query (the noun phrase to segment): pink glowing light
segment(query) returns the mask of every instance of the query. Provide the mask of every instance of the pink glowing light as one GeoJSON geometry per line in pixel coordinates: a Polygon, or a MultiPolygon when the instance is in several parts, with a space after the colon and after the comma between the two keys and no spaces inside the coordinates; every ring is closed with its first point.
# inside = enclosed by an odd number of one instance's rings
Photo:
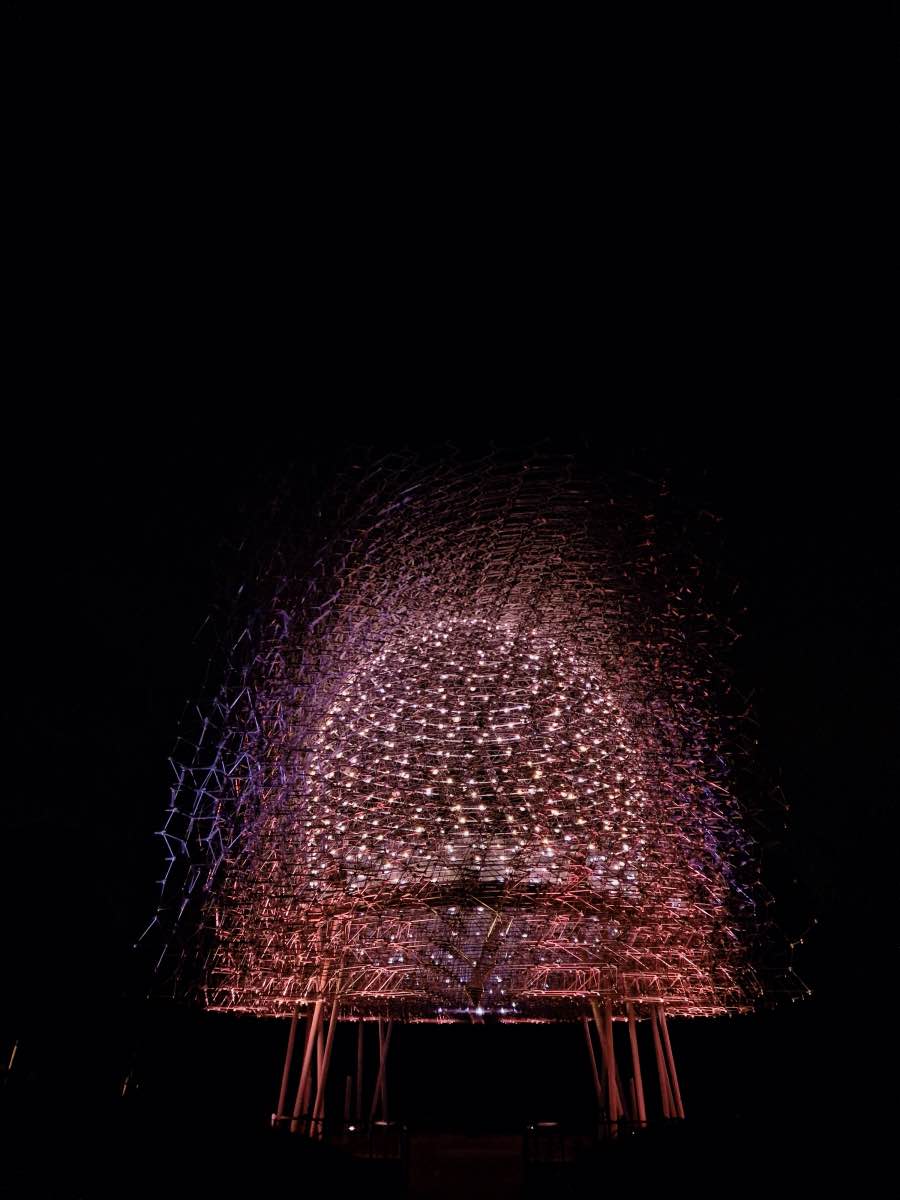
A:
{"type": "Polygon", "coordinates": [[[569,458],[518,461],[493,457],[472,466],[373,468],[347,511],[312,555],[287,536],[266,572],[264,601],[235,642],[229,682],[209,710],[195,758],[180,765],[164,835],[178,917],[162,960],[210,1008],[282,1016],[314,996],[339,996],[343,1013],[438,1021],[469,1017],[532,1021],[579,1017],[600,996],[622,1017],[628,1002],[663,1004],[673,1014],[696,1016],[746,1010],[762,992],[748,949],[759,922],[761,891],[746,817],[731,785],[732,726],[719,710],[721,629],[702,590],[697,565],[653,510],[581,477],[569,458]]]}

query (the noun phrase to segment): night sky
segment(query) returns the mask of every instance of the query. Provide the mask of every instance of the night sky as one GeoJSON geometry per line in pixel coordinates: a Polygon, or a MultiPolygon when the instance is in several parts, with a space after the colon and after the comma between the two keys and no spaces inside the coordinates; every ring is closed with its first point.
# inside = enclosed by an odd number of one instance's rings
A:
{"type": "MultiPolygon", "coordinates": [[[[98,418],[70,417],[22,447],[21,478],[11,525],[17,614],[7,627],[17,680],[8,690],[8,756],[12,785],[3,809],[3,1054],[20,1038],[17,1068],[33,1094],[51,1091],[57,1102],[106,1113],[130,1070],[157,1118],[184,1116],[215,1097],[237,1121],[264,1121],[274,1099],[285,1027],[246,1018],[204,1016],[145,999],[151,985],[148,958],[132,946],[153,913],[162,856],[157,838],[170,784],[167,762],[188,704],[220,665],[213,631],[241,559],[236,549],[284,478],[299,472],[312,498],[350,445],[335,428],[287,437],[245,428],[238,437],[211,416],[182,417],[115,430],[98,418]]],[[[835,428],[788,432],[762,420],[740,434],[677,428],[612,430],[593,425],[527,433],[528,445],[545,437],[573,447],[600,472],[623,469],[666,479],[684,499],[720,516],[721,568],[739,581],[746,610],[732,661],[736,686],[752,700],[760,767],[789,803],[786,828],[774,812],[764,869],[786,937],[806,939],[794,962],[813,997],[749,1018],[675,1024],[672,1035],[688,1107],[701,1117],[768,1109],[779,1123],[816,1124],[823,1109],[865,1109],[887,1041],[878,1029],[891,1002],[883,987],[895,942],[891,913],[894,870],[896,600],[893,473],[877,436],[835,428]],[[834,1035],[843,1027],[850,1040],[839,1050],[834,1035]]],[[[399,1031],[392,1092],[399,1111],[426,1123],[507,1126],[550,1112],[575,1119],[591,1105],[591,1088],[578,1029],[459,1028],[399,1031]]],[[[434,446],[434,434],[404,435],[363,444],[434,446]]],[[[472,430],[459,430],[456,442],[477,447],[472,430]]]]}
{"type": "MultiPolygon", "coordinates": [[[[17,1044],[15,1070],[1,1082],[0,1124],[19,1156],[4,1159],[3,1187],[21,1170],[24,1195],[101,1196],[103,1188],[34,1182],[32,1162],[65,1176],[77,1156],[89,1181],[104,1160],[109,1195],[136,1195],[136,1178],[179,1196],[167,1154],[176,1146],[231,1167],[221,1143],[264,1128],[276,1096],[285,1024],[206,1014],[153,999],[149,954],[134,946],[157,906],[171,750],[222,660],[216,638],[244,561],[239,549],[287,478],[312,502],[350,447],[533,446],[546,438],[596,469],[665,479],[686,504],[718,515],[719,563],[745,606],[730,667],[752,710],[761,777],[780,789],[790,811],[771,810],[763,874],[809,995],[745,1018],[671,1023],[682,1090],[707,1162],[717,1122],[745,1129],[708,1180],[720,1198],[749,1166],[790,1148],[802,1184],[855,1132],[856,1170],[876,1157],[875,1122],[895,1088],[897,709],[897,454],[891,407],[866,377],[890,309],[873,304],[869,270],[885,258],[876,197],[891,191],[869,173],[886,159],[869,44],[874,30],[850,31],[846,15],[738,19],[741,28],[687,31],[696,63],[643,14],[615,82],[606,48],[596,99],[592,66],[570,72],[562,46],[521,56],[520,99],[471,99],[484,158],[467,141],[456,66],[439,114],[394,79],[387,111],[352,91],[374,40],[343,13],[335,36],[299,35],[185,14],[6,6],[2,45],[8,140],[4,449],[6,594],[5,795],[0,810],[0,1064],[17,1044]],[[597,135],[569,117],[605,108],[602,139],[617,139],[601,223],[593,157],[597,135]],[[554,114],[543,60],[552,56],[570,76],[554,114]],[[129,1078],[126,1148],[114,1157],[124,1079],[129,1078]]],[[[421,1128],[520,1129],[531,1119],[590,1120],[594,1098],[579,1028],[462,1026],[397,1029],[389,1068],[393,1112],[421,1128]]],[[[337,1088],[350,1050],[337,1045],[337,1088]]]]}

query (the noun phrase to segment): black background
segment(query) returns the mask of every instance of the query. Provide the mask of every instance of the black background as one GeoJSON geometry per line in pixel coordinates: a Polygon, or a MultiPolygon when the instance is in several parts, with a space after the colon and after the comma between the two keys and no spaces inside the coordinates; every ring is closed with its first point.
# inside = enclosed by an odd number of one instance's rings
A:
{"type": "MultiPolygon", "coordinates": [[[[892,407],[869,373],[888,324],[866,267],[880,262],[878,78],[843,19],[718,31],[719,52],[687,30],[696,58],[672,50],[671,31],[645,28],[570,71],[567,34],[559,57],[567,83],[557,94],[532,55],[519,56],[516,85],[488,64],[475,98],[454,69],[437,84],[438,102],[421,106],[422,83],[381,79],[359,100],[344,83],[369,57],[368,30],[328,37],[285,38],[266,28],[222,51],[218,23],[72,10],[64,18],[11,4],[2,60],[10,137],[4,440],[6,617],[0,1052],[19,1046],[7,1096],[47,1144],[75,1128],[97,1161],[128,1072],[149,1131],[139,1165],[201,1120],[240,1130],[264,1124],[275,1098],[285,1030],[270,1023],[197,1014],[146,1000],[149,964],[133,944],[154,911],[170,754],[186,708],[218,661],[209,629],[245,527],[286,471],[301,472],[313,492],[349,440],[390,448],[442,439],[575,445],[597,468],[668,475],[679,494],[722,517],[723,567],[741,582],[747,610],[732,665],[758,720],[759,760],[791,807],[765,872],[810,997],[745,1019],[676,1023],[672,1033],[688,1111],[699,1121],[742,1114],[821,1155],[851,1127],[868,1130],[892,1077],[896,759],[896,462],[892,407]],[[273,42],[287,61],[269,70],[273,42]]],[[[398,1028],[390,1088],[396,1111],[421,1124],[519,1127],[533,1117],[581,1118],[593,1101],[579,1029],[398,1028]]],[[[513,59],[504,35],[482,53],[513,59]]]]}

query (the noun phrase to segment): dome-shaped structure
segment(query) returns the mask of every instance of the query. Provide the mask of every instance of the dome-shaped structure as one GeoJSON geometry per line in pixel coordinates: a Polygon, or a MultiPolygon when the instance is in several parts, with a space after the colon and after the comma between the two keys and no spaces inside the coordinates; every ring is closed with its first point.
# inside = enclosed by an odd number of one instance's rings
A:
{"type": "Polygon", "coordinates": [[[195,761],[180,766],[164,837],[185,882],[180,927],[201,935],[170,943],[180,956],[179,973],[211,1008],[285,1016],[315,1000],[335,1002],[341,1015],[440,1021],[493,1017],[502,1021],[583,1018],[602,1001],[610,1018],[656,1006],[691,1017],[748,1009],[761,990],[748,953],[757,924],[760,895],[750,837],[730,784],[729,723],[718,711],[720,628],[701,589],[699,565],[667,513],[666,495],[643,485],[628,495],[581,475],[573,458],[490,456],[478,462],[393,460],[348,473],[311,536],[286,529],[271,563],[257,574],[254,612],[235,638],[229,682],[208,712],[195,761]]]}

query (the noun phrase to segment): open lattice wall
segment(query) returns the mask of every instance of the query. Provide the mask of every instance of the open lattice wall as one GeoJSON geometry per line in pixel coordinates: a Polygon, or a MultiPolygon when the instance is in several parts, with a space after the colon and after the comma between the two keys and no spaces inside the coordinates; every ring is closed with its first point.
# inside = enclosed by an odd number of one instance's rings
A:
{"type": "Polygon", "coordinates": [[[207,1007],[281,1016],[315,995],[339,996],[342,1014],[442,1021],[485,1012],[504,1020],[562,1019],[586,1015],[590,998],[604,997],[620,1015],[628,1000],[662,1002],[671,1014],[708,1015],[749,1008],[763,991],[751,952],[767,903],[744,807],[734,794],[732,765],[738,741],[721,672],[722,647],[731,634],[712,610],[698,562],[664,492],[642,482],[623,490],[582,474],[574,457],[493,455],[425,464],[402,455],[344,475],[311,538],[289,525],[254,583],[254,609],[233,641],[226,683],[205,714],[197,745],[179,761],[164,836],[169,855],[160,920],[170,933],[162,960],[185,991],[198,991],[207,1007]]]}

